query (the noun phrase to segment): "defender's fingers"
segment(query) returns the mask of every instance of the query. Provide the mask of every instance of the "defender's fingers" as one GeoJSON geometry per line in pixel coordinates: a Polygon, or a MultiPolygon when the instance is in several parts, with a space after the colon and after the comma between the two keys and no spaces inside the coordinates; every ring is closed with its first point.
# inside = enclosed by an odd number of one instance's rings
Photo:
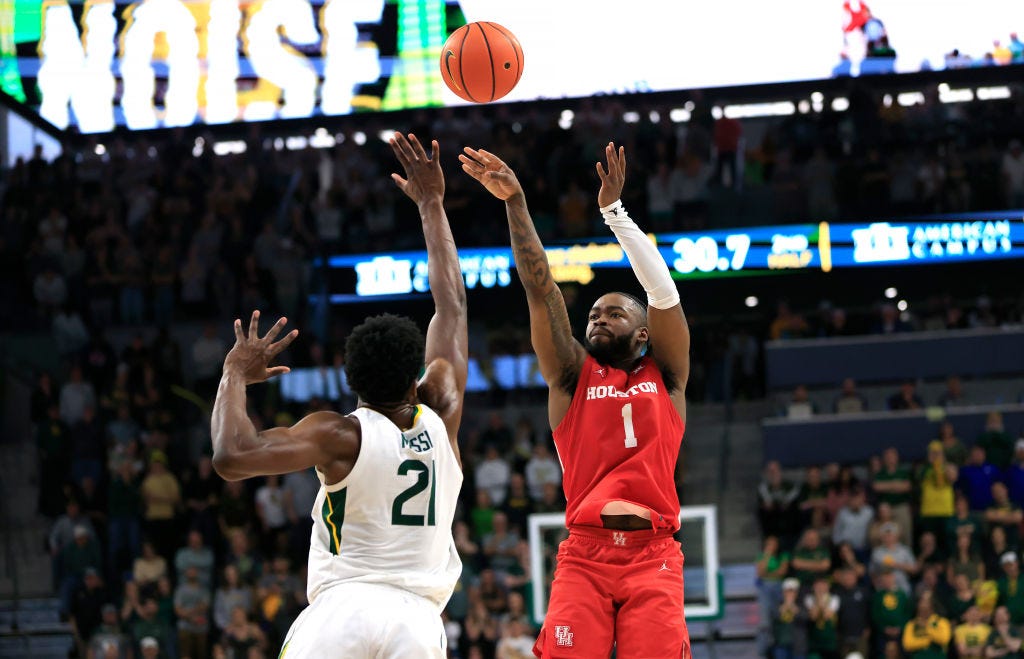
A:
{"type": "Polygon", "coordinates": [[[494,163],[504,166],[505,164],[499,157],[483,149],[481,149],[477,152],[483,157],[485,164],[489,164],[494,163]]]}
{"type": "Polygon", "coordinates": [[[606,158],[608,165],[608,169],[609,173],[616,171],[619,165],[618,159],[619,155],[613,142],[609,142],[605,149],[606,153],[606,158]]]}
{"type": "Polygon", "coordinates": [[[299,331],[296,329],[288,333],[285,337],[269,346],[268,351],[273,357],[287,348],[295,339],[299,335],[299,331]]]}
{"type": "Polygon", "coordinates": [[[263,339],[265,342],[270,343],[274,340],[287,323],[287,317],[281,317],[271,328],[263,339]]]}
{"type": "Polygon", "coordinates": [[[290,372],[290,368],[285,366],[277,366],[266,369],[266,379],[269,379],[279,375],[285,374],[290,372]]]}
{"type": "Polygon", "coordinates": [[[394,136],[388,142],[392,150],[396,157],[403,166],[404,167],[408,164],[404,154],[399,146],[394,136]]]}
{"type": "Polygon", "coordinates": [[[483,172],[475,170],[468,165],[463,163],[462,167],[463,171],[469,175],[476,180],[482,182],[482,178],[483,172]]]}
{"type": "Polygon", "coordinates": [[[476,172],[481,173],[486,169],[476,161],[466,156],[460,154],[459,159],[462,164],[464,169],[468,172],[476,172]]]}
{"type": "Polygon", "coordinates": [[[429,159],[422,145],[414,134],[409,133],[408,137],[412,147],[413,151],[416,156],[416,158],[425,161],[429,159]]]}
{"type": "Polygon", "coordinates": [[[468,146],[464,148],[464,152],[466,156],[476,162],[481,164],[485,164],[485,159],[481,152],[468,146]]]}
{"type": "Polygon", "coordinates": [[[254,310],[251,318],[249,332],[247,339],[254,340],[258,338],[258,331],[259,317],[260,313],[259,310],[254,310]]]}
{"type": "Polygon", "coordinates": [[[406,158],[406,162],[412,162],[416,160],[415,153],[407,138],[403,134],[396,132],[393,137],[397,146],[401,151],[403,156],[406,158]]]}
{"type": "Polygon", "coordinates": [[[514,179],[510,173],[498,171],[489,171],[484,175],[489,179],[498,181],[502,183],[511,184],[514,179]]]}
{"type": "Polygon", "coordinates": [[[235,319],[233,327],[235,336],[238,343],[244,342],[245,338],[244,333],[243,335],[241,320],[239,319],[235,319]]]}

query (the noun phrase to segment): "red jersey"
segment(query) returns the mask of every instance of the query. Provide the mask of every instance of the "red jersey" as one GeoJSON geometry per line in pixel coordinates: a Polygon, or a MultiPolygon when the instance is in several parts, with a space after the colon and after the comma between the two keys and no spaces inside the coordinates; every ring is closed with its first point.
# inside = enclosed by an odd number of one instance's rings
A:
{"type": "Polygon", "coordinates": [[[843,5],[844,19],[843,32],[851,32],[857,29],[862,29],[871,15],[871,13],[867,5],[861,2],[856,10],[852,8],[849,0],[846,0],[843,5]]]}
{"type": "Polygon", "coordinates": [[[685,426],[670,398],[658,367],[651,358],[645,357],[629,372],[602,365],[589,355],[585,361],[568,411],[552,434],[563,468],[563,485],[567,503],[567,526],[602,526],[601,511],[609,501],[624,501],[648,508],[651,512],[652,528],[678,530],[679,503],[674,480],[674,473],[685,426]]]}

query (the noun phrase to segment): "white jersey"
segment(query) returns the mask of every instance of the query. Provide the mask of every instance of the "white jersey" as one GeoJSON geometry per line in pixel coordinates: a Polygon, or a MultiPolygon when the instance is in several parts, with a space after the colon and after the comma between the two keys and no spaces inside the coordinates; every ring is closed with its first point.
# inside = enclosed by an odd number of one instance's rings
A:
{"type": "Polygon", "coordinates": [[[452,535],[452,525],[463,476],[442,420],[434,411],[422,404],[417,407],[412,428],[404,432],[382,414],[361,406],[352,413],[361,423],[361,449],[350,474],[337,484],[325,485],[323,474],[316,470],[321,483],[312,512],[313,525],[309,558],[307,594],[311,604],[322,591],[338,583],[373,583],[390,585],[429,599],[440,608],[446,604],[461,573],[461,564],[452,535]]]}

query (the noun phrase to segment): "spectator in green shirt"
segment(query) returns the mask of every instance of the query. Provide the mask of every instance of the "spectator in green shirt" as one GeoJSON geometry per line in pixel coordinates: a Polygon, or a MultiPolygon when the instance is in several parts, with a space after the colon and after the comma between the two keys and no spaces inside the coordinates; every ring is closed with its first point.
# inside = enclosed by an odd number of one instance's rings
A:
{"type": "Polygon", "coordinates": [[[810,466],[806,471],[805,480],[797,500],[800,513],[802,527],[819,527],[824,525],[827,513],[827,486],[823,483],[821,468],[817,466],[810,466]]]}
{"type": "MultiPolygon", "coordinates": [[[[59,406],[55,400],[47,407],[47,417],[36,422],[36,441],[39,460],[39,474],[63,477],[70,473],[70,437],[69,428],[61,418],[59,406]]],[[[58,517],[64,509],[64,491],[58,487],[40,487],[39,492],[39,512],[48,517],[58,517]]]]}
{"type": "Polygon", "coordinates": [[[774,643],[773,655],[774,659],[797,659],[805,656],[807,647],[807,637],[806,633],[807,613],[800,604],[798,598],[800,583],[796,578],[788,578],[783,583],[783,600],[772,616],[774,643]]]}
{"type": "Polygon", "coordinates": [[[103,566],[98,545],[87,527],[83,525],[76,525],[73,531],[73,541],[65,545],[61,550],[59,555],[60,563],[60,579],[58,591],[61,602],[61,611],[66,614],[70,611],[72,595],[82,583],[85,572],[89,568],[99,569],[103,566]]]}
{"type": "Polygon", "coordinates": [[[956,573],[952,579],[952,590],[941,603],[944,615],[950,620],[951,624],[956,625],[963,622],[965,613],[978,603],[971,582],[964,573],[956,573]]]}
{"type": "Polygon", "coordinates": [[[800,542],[793,553],[792,565],[795,577],[799,580],[802,586],[810,586],[816,577],[823,575],[827,575],[831,567],[831,558],[828,550],[822,546],[818,532],[813,529],[807,529],[804,533],[800,542]]]}
{"type": "Polygon", "coordinates": [[[942,442],[946,461],[961,468],[966,462],[967,458],[967,449],[955,434],[955,430],[951,422],[945,421],[939,426],[938,440],[942,442]]]}
{"type": "Polygon", "coordinates": [[[877,576],[875,593],[872,597],[871,608],[871,619],[876,650],[879,655],[883,655],[885,646],[890,642],[900,642],[903,626],[910,620],[912,613],[910,602],[906,593],[896,585],[895,573],[890,569],[883,569],[877,576]]]}
{"type": "Polygon", "coordinates": [[[1022,641],[1020,634],[1011,627],[1011,616],[1006,606],[998,606],[994,612],[992,630],[988,640],[984,657],[994,659],[1024,659],[1024,652],[1021,651],[1022,641]]]}
{"type": "Polygon", "coordinates": [[[1021,575],[1018,557],[1015,551],[1008,551],[1001,556],[1000,561],[1004,575],[997,580],[997,586],[999,594],[998,604],[1007,608],[1010,615],[1011,623],[1017,625],[1024,623],[1024,579],[1021,575]]]}
{"type": "Polygon", "coordinates": [[[812,592],[805,597],[804,607],[808,612],[808,643],[809,657],[834,658],[838,656],[839,644],[837,622],[840,603],[838,596],[830,592],[828,576],[822,575],[815,578],[812,592]]]}
{"type": "Polygon", "coordinates": [[[987,458],[990,463],[1003,470],[1010,466],[1014,450],[1014,440],[1005,429],[1002,414],[996,410],[988,414],[986,418],[985,430],[979,437],[976,444],[985,448],[987,458]]]}
{"type": "Polygon", "coordinates": [[[977,553],[981,549],[984,530],[983,520],[969,509],[969,502],[963,494],[958,492],[955,497],[954,504],[954,515],[946,520],[946,546],[951,554],[957,545],[957,538],[961,533],[968,534],[971,539],[971,550],[977,553]]]}
{"type": "Polygon", "coordinates": [[[122,459],[113,468],[108,486],[107,508],[108,516],[108,561],[111,574],[120,574],[128,568],[133,557],[141,553],[141,526],[142,500],[139,488],[139,479],[130,460],[122,459]]]}
{"type": "Polygon", "coordinates": [[[957,536],[955,547],[947,563],[947,581],[952,584],[954,576],[963,573],[968,579],[969,583],[984,579],[986,575],[985,565],[981,556],[972,549],[970,536],[966,531],[957,536]]]}
{"type": "Polygon", "coordinates": [[[153,598],[145,598],[136,610],[135,619],[131,628],[133,637],[138,646],[139,654],[142,654],[141,642],[147,638],[154,638],[158,643],[160,650],[159,656],[164,659],[177,653],[170,651],[171,629],[157,617],[158,605],[153,598]]]}
{"type": "Polygon", "coordinates": [[[1000,482],[994,482],[991,487],[993,502],[991,506],[985,510],[984,516],[990,527],[997,525],[1002,527],[1005,531],[1007,544],[1015,548],[1019,547],[1019,527],[1024,518],[1024,512],[1014,503],[1009,498],[1007,486],[1000,482]]]}
{"type": "Polygon", "coordinates": [[[877,503],[887,503],[891,508],[894,520],[899,524],[900,532],[900,543],[910,546],[913,536],[913,518],[911,506],[912,492],[912,474],[909,468],[900,464],[899,453],[895,447],[889,447],[883,452],[881,469],[873,475],[871,485],[877,503]]]}
{"type": "Polygon", "coordinates": [[[778,538],[774,536],[767,536],[764,540],[763,551],[758,555],[756,565],[759,606],[761,612],[762,628],[759,633],[759,648],[762,654],[766,654],[771,644],[770,629],[772,618],[782,599],[782,582],[789,568],[790,554],[780,550],[778,538]]]}

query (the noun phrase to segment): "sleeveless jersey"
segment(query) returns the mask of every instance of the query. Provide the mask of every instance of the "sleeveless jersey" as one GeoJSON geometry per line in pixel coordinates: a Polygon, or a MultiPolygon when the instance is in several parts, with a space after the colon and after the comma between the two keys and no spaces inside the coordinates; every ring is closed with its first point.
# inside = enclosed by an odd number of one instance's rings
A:
{"type": "Polygon", "coordinates": [[[325,485],[324,475],[317,470],[321,485],[312,510],[313,527],[309,555],[307,594],[311,604],[326,587],[345,582],[379,583],[401,588],[445,606],[461,573],[461,561],[457,553],[451,530],[463,476],[442,420],[432,409],[420,404],[412,428],[404,432],[382,414],[361,406],[352,413],[361,423],[361,449],[350,474],[337,484],[325,485]]]}
{"type": "Polygon", "coordinates": [[[679,502],[674,480],[675,468],[685,427],[667,392],[659,369],[651,358],[645,357],[629,372],[602,365],[589,355],[584,362],[568,411],[552,434],[564,470],[563,485],[567,503],[567,526],[602,526],[600,512],[609,501],[626,501],[651,510],[652,528],[678,530],[679,502]]]}

